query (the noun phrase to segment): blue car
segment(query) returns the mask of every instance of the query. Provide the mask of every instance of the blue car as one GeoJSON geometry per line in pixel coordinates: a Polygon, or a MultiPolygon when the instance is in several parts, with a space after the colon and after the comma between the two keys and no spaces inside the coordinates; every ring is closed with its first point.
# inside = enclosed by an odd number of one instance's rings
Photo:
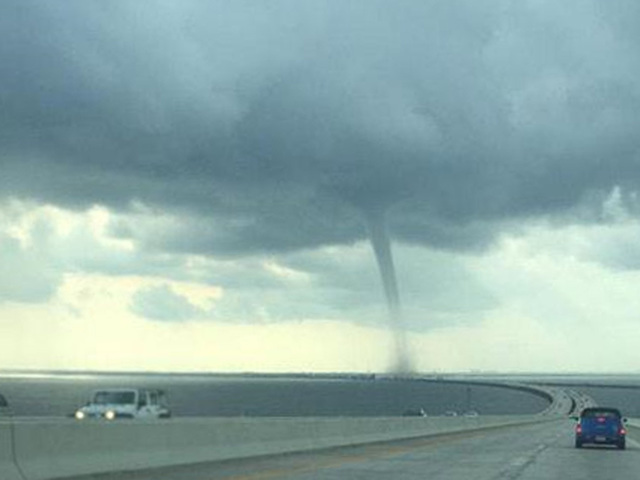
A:
{"type": "Polygon", "coordinates": [[[576,448],[580,448],[585,444],[608,444],[617,446],[620,449],[625,449],[626,443],[626,430],[623,425],[626,419],[622,418],[620,411],[614,408],[596,407],[585,408],[578,419],[578,423],[575,428],[575,444],[576,448]]]}

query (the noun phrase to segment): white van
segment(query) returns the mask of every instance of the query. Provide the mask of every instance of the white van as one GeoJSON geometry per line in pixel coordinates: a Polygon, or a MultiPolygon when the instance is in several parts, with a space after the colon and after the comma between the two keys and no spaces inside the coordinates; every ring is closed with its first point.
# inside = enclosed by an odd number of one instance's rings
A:
{"type": "Polygon", "coordinates": [[[139,389],[107,389],[95,391],[87,404],[76,411],[74,415],[76,419],[81,420],[88,418],[103,418],[109,420],[129,418],[130,419],[170,418],[171,412],[167,405],[166,398],[163,391],[159,390],[139,389]]]}

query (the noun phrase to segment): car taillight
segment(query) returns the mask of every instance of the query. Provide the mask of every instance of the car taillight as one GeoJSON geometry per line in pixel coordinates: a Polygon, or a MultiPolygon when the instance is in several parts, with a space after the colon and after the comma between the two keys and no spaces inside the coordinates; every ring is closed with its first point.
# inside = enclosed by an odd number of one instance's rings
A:
{"type": "Polygon", "coordinates": [[[621,427],[619,431],[619,434],[622,435],[626,435],[627,432],[626,429],[621,427]]]}
{"type": "Polygon", "coordinates": [[[577,433],[582,433],[582,428],[580,424],[578,424],[577,426],[576,424],[575,431],[577,433]]]}

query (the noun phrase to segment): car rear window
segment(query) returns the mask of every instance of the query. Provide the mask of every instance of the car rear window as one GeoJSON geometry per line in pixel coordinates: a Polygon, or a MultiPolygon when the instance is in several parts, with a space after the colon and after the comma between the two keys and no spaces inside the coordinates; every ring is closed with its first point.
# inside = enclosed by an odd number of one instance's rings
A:
{"type": "Polygon", "coordinates": [[[584,418],[605,417],[610,418],[620,418],[620,412],[612,410],[585,410],[582,414],[583,419],[584,418]]]}

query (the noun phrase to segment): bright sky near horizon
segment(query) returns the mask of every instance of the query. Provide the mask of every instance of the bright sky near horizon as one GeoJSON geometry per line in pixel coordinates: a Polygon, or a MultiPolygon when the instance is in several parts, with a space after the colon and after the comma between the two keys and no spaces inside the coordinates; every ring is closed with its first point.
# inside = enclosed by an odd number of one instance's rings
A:
{"type": "Polygon", "coordinates": [[[366,221],[382,212],[393,252],[409,352],[417,371],[640,372],[640,172],[640,4],[634,0],[363,1],[177,1],[128,2],[7,0],[0,5],[0,368],[180,371],[385,371],[395,362],[386,301],[366,221]]]}

